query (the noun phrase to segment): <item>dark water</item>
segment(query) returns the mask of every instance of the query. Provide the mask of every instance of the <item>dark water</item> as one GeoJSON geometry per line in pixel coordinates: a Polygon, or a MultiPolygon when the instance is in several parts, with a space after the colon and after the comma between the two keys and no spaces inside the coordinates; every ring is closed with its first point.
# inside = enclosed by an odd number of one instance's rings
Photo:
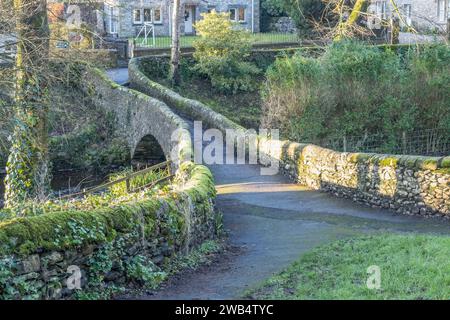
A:
{"type": "MultiPolygon", "coordinates": [[[[66,194],[70,192],[73,192],[98,185],[106,181],[108,174],[94,174],[83,171],[68,170],[64,170],[53,174],[51,185],[52,189],[57,193],[66,194]]],[[[2,171],[0,174],[0,209],[3,205],[4,187],[4,181],[5,175],[2,171]]]]}

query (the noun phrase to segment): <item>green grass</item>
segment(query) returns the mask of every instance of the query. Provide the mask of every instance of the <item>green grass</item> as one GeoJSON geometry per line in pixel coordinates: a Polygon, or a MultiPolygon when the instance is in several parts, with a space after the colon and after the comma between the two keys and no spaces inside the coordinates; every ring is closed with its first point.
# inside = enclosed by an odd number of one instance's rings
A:
{"type": "Polygon", "coordinates": [[[247,297],[259,299],[406,299],[450,299],[450,236],[398,235],[387,235],[387,234],[339,241],[318,248],[304,255],[288,269],[266,281],[262,286],[248,293],[247,297]],[[381,273],[381,285],[379,289],[368,289],[366,283],[369,276],[367,272],[367,268],[374,265],[379,266],[381,273]]]}
{"type": "Polygon", "coordinates": [[[185,81],[177,88],[174,89],[184,97],[200,101],[207,105],[213,110],[225,116],[229,119],[247,128],[259,129],[260,124],[260,120],[262,108],[262,101],[258,90],[251,92],[241,92],[237,94],[229,94],[217,92],[206,79],[192,79],[189,81],[185,81]]]}
{"type": "MultiPolygon", "coordinates": [[[[259,44],[286,43],[298,42],[298,37],[296,34],[280,33],[256,33],[251,35],[254,44],[258,45],[259,44]]],[[[159,48],[169,48],[171,45],[171,37],[155,37],[155,44],[153,44],[153,40],[150,36],[147,41],[141,36],[136,42],[139,46],[159,48]]],[[[181,36],[180,43],[181,41],[181,47],[193,47],[193,41],[199,37],[197,36],[181,36]]]]}
{"type": "Polygon", "coordinates": [[[170,82],[166,79],[162,78],[156,78],[150,75],[153,80],[175,91],[185,98],[193,99],[202,102],[213,110],[223,115],[229,119],[247,128],[257,129],[260,125],[260,120],[262,109],[262,103],[260,94],[258,90],[250,92],[241,92],[237,94],[231,94],[221,93],[213,88],[208,79],[197,77],[185,77],[179,87],[171,88],[170,82]]]}

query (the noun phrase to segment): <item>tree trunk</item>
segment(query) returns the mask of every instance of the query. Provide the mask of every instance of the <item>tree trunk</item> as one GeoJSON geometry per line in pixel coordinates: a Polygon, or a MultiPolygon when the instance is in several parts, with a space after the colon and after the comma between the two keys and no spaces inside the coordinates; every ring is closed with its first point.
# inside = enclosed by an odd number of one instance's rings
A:
{"type": "Polygon", "coordinates": [[[179,85],[180,81],[180,73],[179,69],[181,52],[180,51],[180,31],[181,9],[181,0],[174,0],[173,4],[172,21],[172,34],[171,57],[171,63],[170,74],[169,76],[173,86],[179,85]]]}
{"type": "Polygon", "coordinates": [[[30,198],[43,200],[47,194],[49,184],[47,115],[48,111],[48,104],[46,100],[47,82],[44,76],[48,67],[49,35],[46,0],[14,0],[14,8],[16,20],[16,35],[18,39],[16,62],[15,113],[15,126],[12,137],[12,144],[7,166],[5,201],[6,207],[13,207],[30,198]]]}
{"type": "Polygon", "coordinates": [[[346,34],[350,28],[352,26],[355,24],[367,1],[368,0],[356,0],[356,1],[351,13],[350,13],[349,17],[346,21],[342,21],[338,26],[338,33],[334,39],[336,41],[340,41],[346,34]]]}

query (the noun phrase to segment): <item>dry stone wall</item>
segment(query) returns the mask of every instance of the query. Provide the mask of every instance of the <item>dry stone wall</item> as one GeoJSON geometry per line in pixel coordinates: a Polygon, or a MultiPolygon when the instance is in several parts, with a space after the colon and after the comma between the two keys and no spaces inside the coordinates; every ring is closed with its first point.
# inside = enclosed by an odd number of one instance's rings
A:
{"type": "Polygon", "coordinates": [[[259,150],[266,156],[280,161],[280,169],[294,181],[308,186],[314,189],[326,191],[338,196],[345,197],[370,206],[390,209],[403,214],[440,215],[450,217],[450,157],[432,157],[389,155],[364,153],[348,153],[338,152],[313,145],[295,143],[288,141],[279,141],[274,144],[261,139],[259,150]]]}
{"type": "Polygon", "coordinates": [[[0,299],[58,299],[72,297],[76,294],[87,296],[93,290],[104,292],[114,287],[125,286],[152,286],[157,284],[163,275],[159,268],[167,264],[179,255],[183,255],[206,240],[216,238],[219,218],[214,208],[215,190],[211,172],[205,167],[185,162],[179,170],[175,190],[163,195],[149,198],[115,207],[99,209],[87,212],[79,211],[53,212],[32,217],[19,218],[0,223],[0,299]],[[80,289],[75,288],[77,271],[80,272],[80,289]]]}

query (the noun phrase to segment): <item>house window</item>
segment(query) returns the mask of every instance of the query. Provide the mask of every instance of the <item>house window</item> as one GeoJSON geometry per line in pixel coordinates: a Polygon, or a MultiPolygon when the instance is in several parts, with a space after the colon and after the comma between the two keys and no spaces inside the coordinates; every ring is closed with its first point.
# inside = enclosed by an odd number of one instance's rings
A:
{"type": "Polygon", "coordinates": [[[376,10],[377,16],[381,19],[386,19],[387,17],[387,13],[386,15],[387,9],[387,5],[386,1],[377,1],[376,4],[376,10]]]}
{"type": "Polygon", "coordinates": [[[233,8],[229,9],[230,17],[231,21],[238,22],[244,22],[246,21],[245,16],[246,10],[244,7],[240,7],[238,8],[233,8]]]}
{"type": "Polygon", "coordinates": [[[441,22],[445,22],[446,20],[446,0],[438,0],[438,6],[437,11],[438,21],[441,22]]]}
{"type": "Polygon", "coordinates": [[[142,12],[140,9],[134,9],[133,12],[133,24],[142,24],[143,21],[142,12]]]}
{"type": "Polygon", "coordinates": [[[7,53],[13,53],[15,48],[15,42],[10,40],[6,40],[4,43],[4,51],[7,53]]]}
{"type": "Polygon", "coordinates": [[[405,22],[407,25],[411,25],[411,23],[412,9],[411,4],[403,4],[402,9],[403,14],[405,22]]]}
{"type": "Polygon", "coordinates": [[[144,22],[152,22],[152,10],[148,8],[144,9],[143,10],[144,22]]]}
{"type": "Polygon", "coordinates": [[[156,23],[162,23],[162,17],[161,8],[155,8],[153,11],[153,22],[156,23]]]}
{"type": "Polygon", "coordinates": [[[162,23],[162,13],[161,8],[146,8],[142,9],[134,9],[133,14],[133,24],[141,24],[144,22],[154,23],[159,24],[157,23],[162,23]]]}
{"type": "Polygon", "coordinates": [[[118,8],[111,7],[110,9],[109,20],[109,30],[111,34],[117,34],[118,30],[118,8]]]}
{"type": "Polygon", "coordinates": [[[411,4],[404,4],[403,7],[403,11],[406,18],[411,18],[411,4]]]}

